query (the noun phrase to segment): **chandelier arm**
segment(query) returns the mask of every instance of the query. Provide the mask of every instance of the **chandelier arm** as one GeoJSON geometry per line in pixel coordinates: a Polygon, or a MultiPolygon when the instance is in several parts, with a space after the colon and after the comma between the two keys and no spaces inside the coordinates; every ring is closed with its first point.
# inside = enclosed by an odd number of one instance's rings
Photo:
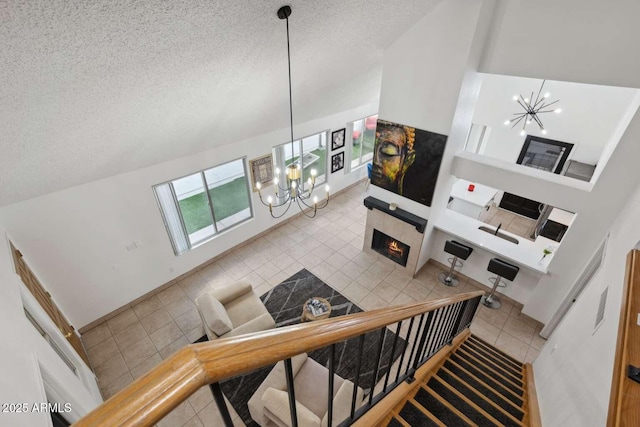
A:
{"type": "MultiPolygon", "coordinates": [[[[273,211],[273,207],[270,207],[270,213],[273,218],[276,219],[280,218],[286,214],[291,206],[293,202],[293,200],[289,198],[289,202],[285,210],[279,215],[274,215],[273,211]]],[[[276,208],[283,205],[279,205],[274,207],[276,207],[276,208]]]]}
{"type": "Polygon", "coordinates": [[[516,120],[511,128],[512,130],[520,121],[524,120],[522,119],[528,115],[526,114],[524,114],[521,116],[516,120]]]}
{"type": "Polygon", "coordinates": [[[542,91],[544,85],[546,81],[547,80],[543,80],[543,81],[540,88],[538,93],[536,97],[535,105],[537,105],[539,98],[540,100],[540,95],[542,91]]]}
{"type": "Polygon", "coordinates": [[[311,215],[309,215],[305,209],[300,204],[300,199],[296,199],[296,202],[302,213],[309,218],[314,218],[316,215],[317,211],[318,210],[314,208],[303,203],[306,206],[311,209],[313,209],[313,214],[311,215]]]}
{"type": "Polygon", "coordinates": [[[547,108],[547,107],[552,105],[560,101],[558,100],[552,102],[547,104],[543,104],[540,108],[540,109],[547,108]]]}
{"type": "Polygon", "coordinates": [[[533,105],[532,108],[534,111],[535,113],[536,111],[536,106],[537,108],[539,104],[543,103],[541,104],[543,105],[538,108],[544,108],[544,98],[542,98],[533,105]]]}
{"type": "Polygon", "coordinates": [[[528,111],[528,105],[524,105],[527,103],[526,102],[524,99],[523,98],[522,102],[519,100],[516,102],[526,111],[528,111]],[[525,104],[522,103],[524,102],[525,104]]]}
{"type": "Polygon", "coordinates": [[[534,116],[533,117],[533,118],[538,125],[541,129],[544,129],[544,126],[541,121],[537,115],[536,115],[534,116]]]}
{"type": "Polygon", "coordinates": [[[285,205],[285,204],[289,203],[292,198],[290,193],[287,193],[284,198],[283,202],[278,204],[272,204],[271,206],[275,208],[278,208],[285,205]]]}

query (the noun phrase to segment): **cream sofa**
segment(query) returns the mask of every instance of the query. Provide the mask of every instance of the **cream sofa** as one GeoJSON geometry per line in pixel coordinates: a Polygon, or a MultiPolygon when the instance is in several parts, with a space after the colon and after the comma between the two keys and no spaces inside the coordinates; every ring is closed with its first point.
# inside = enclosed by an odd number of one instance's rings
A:
{"type": "Polygon", "coordinates": [[[196,305],[203,322],[206,334],[210,340],[231,337],[275,328],[275,322],[257,295],[253,291],[250,283],[237,283],[231,286],[224,287],[203,295],[196,299],[196,305]]]}
{"type": "MultiPolygon", "coordinates": [[[[303,353],[292,358],[292,364],[298,425],[302,427],[323,427],[328,425],[328,401],[327,397],[329,370],[303,353]]],[[[249,411],[253,419],[263,427],[292,427],[284,366],[281,360],[272,370],[248,402],[249,411]]],[[[349,416],[354,384],[334,374],[333,403],[333,425],[335,426],[349,416]]],[[[356,398],[356,409],[362,405],[363,390],[358,386],[356,398]]]]}

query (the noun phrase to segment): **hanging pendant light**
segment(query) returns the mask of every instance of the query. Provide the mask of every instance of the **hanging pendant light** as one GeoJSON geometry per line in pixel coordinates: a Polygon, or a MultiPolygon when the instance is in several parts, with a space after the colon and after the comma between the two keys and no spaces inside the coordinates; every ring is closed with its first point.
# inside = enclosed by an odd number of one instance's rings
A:
{"type": "Polygon", "coordinates": [[[514,118],[510,120],[506,120],[503,124],[508,125],[513,124],[511,127],[512,129],[521,122],[524,124],[520,132],[521,137],[526,134],[526,126],[535,120],[543,135],[547,135],[547,130],[544,126],[539,115],[543,113],[548,113],[553,112],[558,113],[562,112],[561,108],[549,109],[545,109],[560,101],[547,102],[550,95],[548,92],[541,94],[546,80],[543,80],[542,84],[535,99],[533,98],[534,92],[532,92],[530,98],[516,95],[513,96],[513,100],[517,102],[524,111],[513,113],[514,118]]]}
{"type": "Polygon", "coordinates": [[[270,214],[274,218],[279,218],[286,214],[290,207],[295,202],[304,215],[311,218],[315,217],[318,209],[323,209],[328,205],[329,199],[329,185],[325,185],[326,198],[322,201],[318,202],[318,197],[313,197],[311,204],[309,201],[315,188],[315,184],[317,173],[316,169],[311,169],[309,177],[306,184],[302,181],[303,163],[303,156],[302,149],[298,161],[295,161],[293,129],[292,96],[291,69],[291,63],[289,39],[289,31],[288,18],[291,14],[291,10],[290,6],[283,6],[277,12],[277,16],[281,19],[286,20],[289,93],[290,126],[291,148],[291,162],[286,168],[286,182],[281,187],[278,176],[282,173],[279,168],[275,168],[274,188],[275,186],[275,195],[278,200],[275,204],[272,196],[268,196],[266,204],[262,196],[260,183],[257,181],[255,185],[258,190],[259,197],[262,204],[269,207],[270,214]],[[284,209],[278,214],[274,213],[274,209],[280,208],[284,209]]]}

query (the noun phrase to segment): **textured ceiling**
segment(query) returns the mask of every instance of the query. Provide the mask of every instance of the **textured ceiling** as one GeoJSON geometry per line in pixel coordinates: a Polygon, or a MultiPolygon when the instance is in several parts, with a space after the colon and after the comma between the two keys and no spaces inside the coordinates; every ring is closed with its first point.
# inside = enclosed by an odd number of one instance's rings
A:
{"type": "MultiPolygon", "coordinates": [[[[187,155],[287,126],[286,29],[275,13],[283,1],[200,0],[36,0],[14,1],[0,1],[0,178],[0,206],[187,155]]],[[[290,22],[295,122],[300,122],[372,102],[378,98],[383,50],[430,10],[441,0],[297,0],[289,2],[293,10],[290,22]]]]}

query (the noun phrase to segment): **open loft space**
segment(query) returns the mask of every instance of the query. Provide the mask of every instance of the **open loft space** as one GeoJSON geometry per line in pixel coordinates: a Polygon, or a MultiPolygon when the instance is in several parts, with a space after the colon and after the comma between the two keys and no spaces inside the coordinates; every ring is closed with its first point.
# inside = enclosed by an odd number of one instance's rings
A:
{"type": "Polygon", "coordinates": [[[607,424],[617,391],[629,386],[625,366],[639,363],[621,358],[617,337],[634,331],[620,314],[637,312],[625,299],[633,290],[640,238],[640,143],[640,61],[637,56],[639,2],[618,0],[615,6],[595,0],[517,2],[505,0],[353,1],[330,4],[299,0],[287,6],[276,2],[140,2],[76,1],[27,2],[15,0],[0,6],[0,115],[3,126],[0,142],[0,323],[4,337],[0,360],[8,369],[0,387],[2,402],[40,402],[63,411],[0,412],[0,425],[77,425],[245,426],[302,425],[346,424],[388,426],[428,423],[563,427],[607,424]],[[535,37],[523,30],[523,22],[536,22],[535,37]]]}
{"type": "Polygon", "coordinates": [[[473,114],[472,124],[465,147],[465,151],[593,183],[597,180],[640,104],[640,93],[637,89],[501,75],[483,74],[480,90],[473,114]],[[523,116],[527,111],[537,112],[535,119],[532,114],[523,116]]]}

